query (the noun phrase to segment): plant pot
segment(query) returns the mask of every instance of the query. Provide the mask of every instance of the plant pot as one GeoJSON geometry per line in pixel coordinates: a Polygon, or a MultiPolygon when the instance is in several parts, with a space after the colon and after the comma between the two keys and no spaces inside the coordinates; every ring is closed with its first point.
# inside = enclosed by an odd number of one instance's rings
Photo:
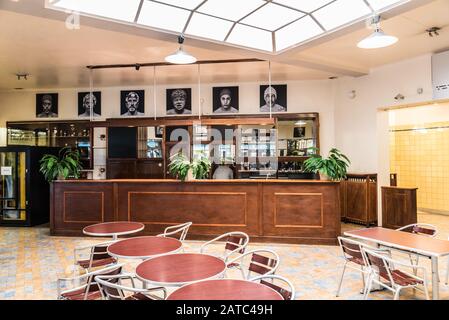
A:
{"type": "Polygon", "coordinates": [[[330,177],[325,174],[319,173],[320,179],[320,180],[325,181],[329,181],[331,180],[330,177]]]}
{"type": "Polygon", "coordinates": [[[187,173],[187,175],[185,181],[191,181],[196,180],[193,174],[193,169],[189,169],[187,173]]]}

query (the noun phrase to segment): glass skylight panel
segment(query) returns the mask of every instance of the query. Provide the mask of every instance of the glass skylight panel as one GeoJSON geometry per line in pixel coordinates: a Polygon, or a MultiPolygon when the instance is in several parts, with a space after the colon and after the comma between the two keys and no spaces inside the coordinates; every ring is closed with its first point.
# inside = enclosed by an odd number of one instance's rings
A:
{"type": "Polygon", "coordinates": [[[227,40],[227,42],[238,45],[257,49],[267,51],[273,51],[272,33],[270,32],[240,24],[236,24],[230,35],[227,40]]]}
{"type": "Polygon", "coordinates": [[[169,6],[149,1],[144,1],[138,20],[138,23],[144,25],[160,29],[168,30],[169,31],[182,32],[190,15],[190,11],[169,6]]]}
{"type": "Polygon", "coordinates": [[[368,2],[374,10],[380,10],[397,3],[402,2],[398,0],[368,0],[368,2]]]}
{"type": "Polygon", "coordinates": [[[233,23],[229,21],[213,17],[198,13],[194,13],[191,19],[187,28],[186,33],[193,36],[198,36],[203,38],[207,38],[215,40],[224,41],[224,40],[231,29],[233,25],[233,23]]]}
{"type": "Polygon", "coordinates": [[[274,0],[275,3],[283,4],[284,5],[300,10],[304,12],[311,12],[333,1],[331,0],[274,0]]]}
{"type": "Polygon", "coordinates": [[[134,22],[135,17],[137,13],[140,2],[140,0],[58,0],[52,0],[47,2],[55,8],[59,8],[102,17],[130,22],[134,22]]]}
{"type": "Polygon", "coordinates": [[[156,1],[160,2],[187,9],[192,10],[196,9],[204,0],[158,0],[156,1]]]}
{"type": "Polygon", "coordinates": [[[197,11],[199,12],[234,21],[238,21],[267,2],[260,0],[209,0],[201,6],[197,11]]]}
{"type": "Polygon", "coordinates": [[[275,33],[276,45],[276,51],[280,51],[285,49],[289,47],[300,43],[310,39],[324,32],[320,26],[309,16],[307,16],[279,30],[275,33]]]}
{"type": "Polygon", "coordinates": [[[265,29],[266,30],[274,31],[287,24],[305,15],[300,12],[293,10],[287,8],[276,4],[269,3],[244,19],[241,22],[249,25],[265,29]]]}
{"type": "Polygon", "coordinates": [[[372,13],[370,9],[363,0],[338,0],[332,3],[325,7],[313,13],[313,15],[320,23],[326,30],[331,30],[368,15],[372,13]]]}

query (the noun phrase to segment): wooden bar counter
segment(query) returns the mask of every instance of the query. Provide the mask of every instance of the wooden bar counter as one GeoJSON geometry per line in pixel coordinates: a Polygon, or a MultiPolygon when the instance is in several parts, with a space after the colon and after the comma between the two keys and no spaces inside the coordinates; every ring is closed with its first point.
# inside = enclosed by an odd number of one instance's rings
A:
{"type": "Polygon", "coordinates": [[[252,241],[314,244],[336,244],[341,229],[340,218],[340,188],[338,182],[307,180],[199,180],[188,182],[182,182],[175,180],[69,180],[53,182],[51,186],[51,234],[62,236],[79,236],[86,225],[111,221],[137,221],[145,224],[144,234],[153,235],[161,233],[166,226],[193,221],[187,239],[210,239],[217,235],[232,231],[243,231],[250,235],[252,241]]]}

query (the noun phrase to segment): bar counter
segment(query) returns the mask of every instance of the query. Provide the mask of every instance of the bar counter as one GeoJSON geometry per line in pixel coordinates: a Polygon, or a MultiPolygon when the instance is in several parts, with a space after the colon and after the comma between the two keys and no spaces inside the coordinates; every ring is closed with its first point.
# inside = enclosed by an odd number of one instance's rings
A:
{"type": "Polygon", "coordinates": [[[184,182],[176,180],[76,180],[54,181],[51,186],[51,198],[50,227],[51,235],[66,236],[79,236],[86,225],[111,221],[137,221],[146,224],[142,234],[153,235],[161,233],[165,227],[189,221],[193,222],[186,239],[210,239],[218,235],[232,231],[244,231],[251,237],[251,241],[314,244],[335,244],[341,231],[340,216],[340,186],[338,182],[311,180],[199,180],[184,182]]]}

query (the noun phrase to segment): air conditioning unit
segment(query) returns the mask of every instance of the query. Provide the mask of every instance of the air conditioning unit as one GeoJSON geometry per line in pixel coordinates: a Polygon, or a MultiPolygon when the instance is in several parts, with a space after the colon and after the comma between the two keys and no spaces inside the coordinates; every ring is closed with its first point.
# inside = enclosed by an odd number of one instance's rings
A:
{"type": "Polygon", "coordinates": [[[449,99],[449,50],[432,56],[432,72],[433,94],[433,99],[449,99]]]}

